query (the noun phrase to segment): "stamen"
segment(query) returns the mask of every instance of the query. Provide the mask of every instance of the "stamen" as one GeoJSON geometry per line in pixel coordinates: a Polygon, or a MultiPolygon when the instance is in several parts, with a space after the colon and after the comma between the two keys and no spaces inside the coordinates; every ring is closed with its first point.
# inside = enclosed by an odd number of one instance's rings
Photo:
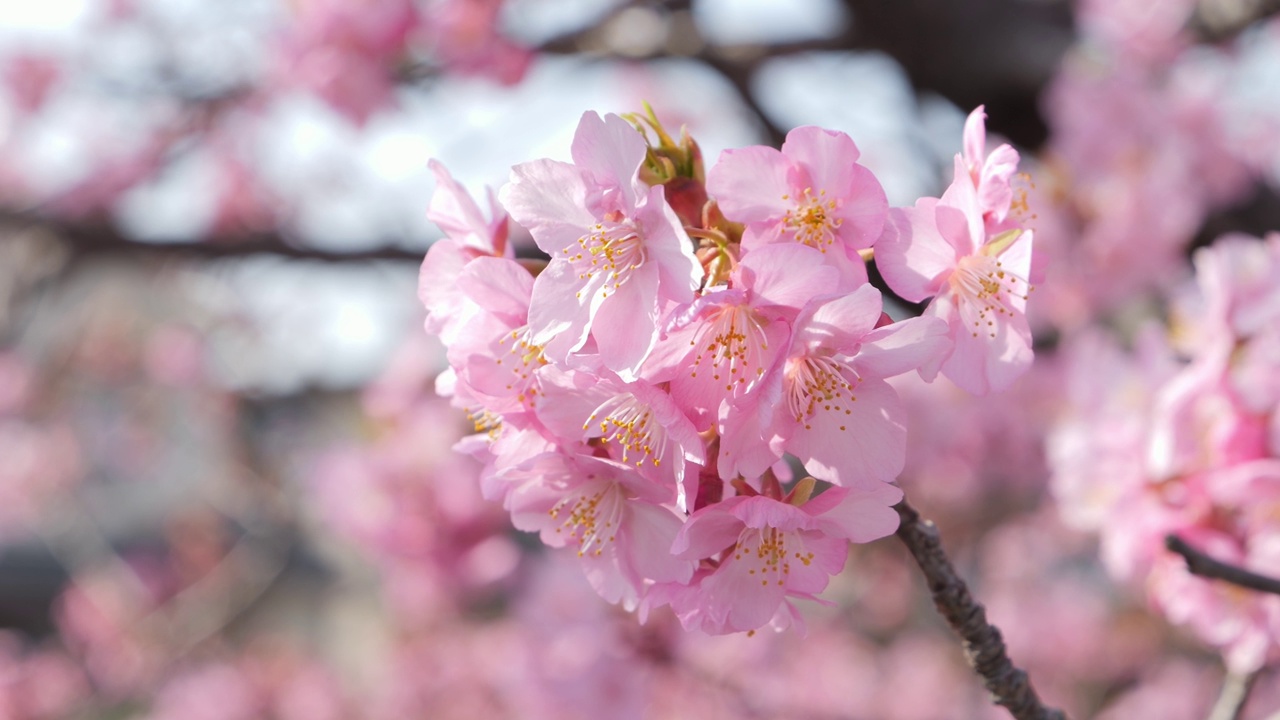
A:
{"type": "Polygon", "coordinates": [[[578,543],[578,557],[590,554],[600,556],[608,543],[614,542],[622,517],[625,500],[616,484],[611,483],[588,493],[589,488],[564,498],[548,511],[550,517],[557,520],[563,512],[567,518],[555,532],[567,531],[566,536],[569,541],[578,543]]]}
{"type": "Polygon", "coordinates": [[[499,346],[506,346],[510,341],[510,348],[504,355],[500,354],[495,361],[496,364],[509,368],[513,377],[506,387],[521,403],[530,408],[541,393],[535,382],[535,370],[548,363],[543,353],[543,346],[530,342],[530,333],[527,325],[515,329],[499,340],[499,346]]]}
{"type": "MultiPolygon", "coordinates": [[[[797,242],[813,247],[825,253],[827,247],[836,243],[836,232],[842,225],[843,219],[833,216],[841,205],[841,201],[827,198],[825,190],[814,193],[812,188],[805,188],[800,197],[794,199],[795,207],[786,211],[783,221],[785,229],[791,233],[797,242]]],[[[783,195],[782,200],[791,200],[790,195],[783,195]]]]}
{"type": "Polygon", "coordinates": [[[598,434],[606,443],[613,442],[620,447],[621,461],[625,463],[633,462],[636,467],[641,467],[647,459],[654,467],[659,466],[666,451],[668,438],[665,430],[655,419],[651,408],[629,393],[622,393],[611,398],[601,405],[589,418],[583,429],[587,431],[592,423],[598,423],[598,434]]]}
{"type": "Polygon", "coordinates": [[[950,286],[960,302],[977,311],[971,332],[974,338],[985,331],[993,339],[997,336],[996,317],[1002,315],[1010,317],[1023,310],[1023,304],[1032,288],[1026,279],[1014,272],[1005,269],[998,258],[983,254],[962,258],[948,280],[950,286]]]}
{"type": "Polygon", "coordinates": [[[745,391],[764,373],[765,353],[768,347],[763,322],[749,307],[730,305],[719,309],[704,323],[692,343],[695,347],[690,376],[696,378],[704,362],[708,363],[713,380],[724,383],[723,387],[725,392],[745,391]]]}
{"type": "Polygon", "coordinates": [[[590,232],[562,250],[565,257],[572,262],[580,280],[588,281],[603,275],[604,279],[600,289],[603,298],[612,292],[617,290],[646,259],[643,241],[631,225],[619,225],[607,226],[603,223],[597,223],[590,232]]]}
{"type": "MultiPolygon", "coordinates": [[[[845,372],[856,374],[846,365],[828,356],[806,355],[789,359],[784,374],[787,408],[797,423],[803,423],[806,429],[812,429],[811,421],[818,411],[832,414],[838,417],[852,415],[850,404],[856,400],[854,393],[855,386],[846,379],[845,372]]],[[[847,425],[837,425],[841,431],[846,431],[847,425]]]]}

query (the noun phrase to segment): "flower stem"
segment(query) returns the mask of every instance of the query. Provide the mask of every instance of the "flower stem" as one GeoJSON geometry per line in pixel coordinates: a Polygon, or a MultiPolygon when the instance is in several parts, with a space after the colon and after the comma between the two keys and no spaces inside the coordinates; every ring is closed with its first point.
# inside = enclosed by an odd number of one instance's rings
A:
{"type": "Polygon", "coordinates": [[[967,660],[982,679],[994,702],[1004,707],[1018,720],[1067,720],[1062,710],[1047,707],[1040,701],[1025,672],[1013,665],[1009,658],[999,629],[989,623],[982,605],[976,602],[942,549],[937,528],[932,522],[921,519],[920,514],[904,500],[895,506],[901,520],[897,535],[907,547],[923,573],[937,609],[961,640],[967,660]]]}

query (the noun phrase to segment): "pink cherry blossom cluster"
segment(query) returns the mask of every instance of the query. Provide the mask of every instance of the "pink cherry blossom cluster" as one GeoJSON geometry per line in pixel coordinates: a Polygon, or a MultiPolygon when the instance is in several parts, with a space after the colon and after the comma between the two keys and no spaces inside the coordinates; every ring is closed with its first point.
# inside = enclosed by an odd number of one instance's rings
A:
{"type": "Polygon", "coordinates": [[[1188,250],[1210,218],[1249,200],[1261,180],[1273,175],[1280,152],[1280,118],[1272,89],[1259,82],[1254,67],[1273,68],[1280,22],[1260,23],[1256,33],[1217,45],[1196,45],[1186,26],[1198,3],[1181,0],[1156,5],[1126,0],[1081,2],[1078,12],[1082,38],[1067,55],[1043,97],[1045,117],[1051,131],[1037,176],[1039,192],[1036,197],[1038,257],[1054,257],[1045,291],[1053,298],[1036,303],[1038,318],[1068,330],[1086,325],[1100,315],[1117,311],[1139,295],[1166,291],[1184,275],[1188,250]]]}
{"type": "Polygon", "coordinates": [[[905,463],[905,406],[887,379],[913,371],[931,381],[939,372],[974,394],[1002,389],[1029,366],[1032,354],[1025,312],[1032,246],[1014,178],[1018,156],[1008,145],[986,154],[982,108],[971,114],[953,180],[941,198],[925,198],[908,208],[889,208],[884,191],[847,135],[810,126],[792,130],[782,146],[729,150],[705,173],[697,144],[685,134],[674,140],[653,117],[583,116],[572,144],[572,163],[543,159],[517,165],[485,214],[441,166],[429,214],[447,234],[427,253],[419,293],[428,311],[427,330],[445,340],[450,367],[436,387],[472,416],[479,434],[459,445],[483,460],[482,491],[508,508],[518,529],[539,532],[546,545],[574,547],[593,586],[606,599],[642,613],[669,603],[686,627],[716,634],[786,626],[799,617],[793,599],[813,599],[844,566],[849,543],[883,538],[898,527],[896,478],[905,463]],[[884,311],[881,292],[869,283],[866,262],[873,257],[889,289],[908,301],[932,300],[923,316],[893,321],[884,311]],[[549,261],[518,260],[508,241],[512,220],[528,230],[549,261]]]}
{"type": "Polygon", "coordinates": [[[348,124],[362,128],[376,115],[396,116],[404,89],[428,77],[478,77],[508,86],[522,81],[537,53],[502,30],[506,0],[276,0],[249,14],[218,7],[220,38],[215,44],[173,42],[175,37],[197,34],[197,26],[174,25],[175,18],[199,13],[170,13],[168,4],[117,0],[91,0],[82,4],[69,28],[77,42],[51,42],[17,27],[0,48],[0,203],[7,212],[37,211],[54,218],[77,219],[114,214],[151,187],[166,185],[172,166],[198,168],[201,185],[191,185],[192,195],[203,199],[191,235],[231,237],[296,228],[297,211],[308,199],[287,181],[281,183],[260,148],[273,139],[284,118],[314,107],[301,98],[315,98],[348,124]],[[118,46],[131,48],[124,65],[100,61],[89,48],[118,46]],[[132,92],[110,91],[126,75],[132,92]],[[58,147],[55,161],[43,155],[44,147],[58,147]]]}
{"type": "Polygon", "coordinates": [[[1227,236],[1195,254],[1197,284],[1179,297],[1168,336],[1151,326],[1138,339],[1131,357],[1101,334],[1078,343],[1070,363],[1069,404],[1072,414],[1060,422],[1049,444],[1054,485],[1068,522],[1101,534],[1103,559],[1116,577],[1143,580],[1152,602],[1176,623],[1185,624],[1222,651],[1230,669],[1247,673],[1280,656],[1280,598],[1190,575],[1183,559],[1164,549],[1165,538],[1172,534],[1216,558],[1266,575],[1280,575],[1280,349],[1280,233],[1261,240],[1239,235],[1227,236]]]}
{"type": "Polygon", "coordinates": [[[413,57],[423,57],[449,73],[482,75],[509,85],[520,81],[532,60],[532,52],[514,43],[499,31],[499,16],[504,0],[366,0],[358,3],[345,0],[304,0],[294,3],[296,22],[285,27],[274,69],[276,83],[284,88],[294,87],[314,93],[355,121],[364,122],[373,113],[394,104],[397,68],[413,57]]]}

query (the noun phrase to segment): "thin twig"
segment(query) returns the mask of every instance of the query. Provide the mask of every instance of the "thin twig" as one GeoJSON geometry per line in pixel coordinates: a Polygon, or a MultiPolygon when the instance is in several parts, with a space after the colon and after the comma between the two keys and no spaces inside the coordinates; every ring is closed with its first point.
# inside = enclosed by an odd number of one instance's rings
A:
{"type": "Polygon", "coordinates": [[[1237,720],[1241,718],[1251,690],[1260,673],[1258,671],[1250,673],[1239,673],[1229,672],[1224,679],[1222,690],[1209,715],[1207,720],[1237,720]]]}
{"type": "Polygon", "coordinates": [[[967,660],[982,679],[994,702],[1004,707],[1018,720],[1067,720],[1063,712],[1042,704],[1024,671],[1014,666],[1009,658],[999,629],[989,623],[982,605],[976,602],[941,547],[939,534],[934,523],[921,519],[917,511],[904,501],[895,506],[901,520],[897,535],[906,546],[923,572],[937,609],[961,640],[967,660]]]}
{"type": "Polygon", "coordinates": [[[1262,592],[1280,595],[1280,580],[1255,573],[1215,559],[1192,547],[1178,536],[1171,534],[1164,539],[1167,549],[1182,556],[1186,560],[1189,573],[1206,578],[1222,580],[1238,586],[1262,592]]]}

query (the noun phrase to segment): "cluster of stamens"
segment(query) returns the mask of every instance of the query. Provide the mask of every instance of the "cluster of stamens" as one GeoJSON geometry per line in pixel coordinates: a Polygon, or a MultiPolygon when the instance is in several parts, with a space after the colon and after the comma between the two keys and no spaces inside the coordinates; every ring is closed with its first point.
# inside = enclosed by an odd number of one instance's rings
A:
{"type": "MultiPolygon", "coordinates": [[[[842,225],[843,219],[833,216],[840,205],[836,199],[827,199],[825,189],[815,194],[812,188],[806,187],[800,197],[794,199],[795,207],[786,211],[782,222],[789,232],[793,233],[796,241],[817,249],[825,253],[827,247],[834,244],[836,240],[836,232],[842,225]]],[[[784,201],[793,201],[790,194],[781,196],[784,201]]]]}
{"type": "Polygon", "coordinates": [[[540,393],[534,381],[534,372],[548,362],[543,353],[543,346],[530,342],[527,325],[513,330],[499,340],[499,345],[505,346],[510,343],[510,348],[505,355],[499,355],[495,361],[499,365],[507,367],[514,376],[510,383],[506,385],[506,389],[513,392],[520,403],[530,407],[540,393]]]}
{"type": "Polygon", "coordinates": [[[612,398],[593,412],[583,426],[583,430],[590,430],[592,423],[598,423],[599,436],[606,442],[616,443],[620,448],[622,463],[634,462],[635,467],[641,467],[647,459],[656,467],[660,465],[666,442],[666,434],[664,428],[656,422],[651,409],[629,394],[621,394],[612,398]]]}
{"type": "Polygon", "coordinates": [[[735,385],[744,390],[764,373],[763,353],[767,348],[766,337],[760,320],[750,308],[735,305],[722,308],[703,327],[695,339],[689,343],[697,348],[690,377],[696,378],[704,360],[709,361],[713,380],[724,382],[724,390],[732,393],[735,385]]]}
{"type": "MultiPolygon", "coordinates": [[[[819,409],[837,415],[851,415],[849,404],[855,401],[854,385],[848,381],[843,373],[848,367],[830,357],[807,354],[801,357],[789,359],[786,368],[786,399],[789,411],[797,423],[804,423],[805,429],[813,429],[809,421],[819,409]]],[[[845,431],[848,425],[840,424],[838,429],[845,431]]]]}
{"type": "Polygon", "coordinates": [[[496,439],[501,429],[502,423],[502,419],[500,415],[491,412],[487,410],[481,410],[473,412],[468,410],[467,415],[468,419],[472,421],[475,433],[485,433],[492,440],[496,439]]]}
{"type": "Polygon", "coordinates": [[[604,274],[604,281],[600,290],[603,299],[621,286],[635,269],[645,261],[644,244],[634,228],[627,225],[615,225],[608,227],[603,223],[596,223],[588,234],[584,235],[563,250],[564,255],[573,263],[578,272],[578,279],[586,281],[604,274]]]}
{"type": "Polygon", "coordinates": [[[566,530],[568,539],[579,544],[578,556],[582,557],[588,554],[601,555],[606,544],[615,541],[623,504],[616,485],[608,484],[589,494],[585,492],[568,496],[557,503],[547,512],[552,519],[559,519],[562,513],[566,516],[564,522],[554,531],[559,534],[566,530]]]}
{"type": "Polygon", "coordinates": [[[767,586],[771,580],[780,586],[785,585],[786,577],[790,572],[792,559],[808,567],[816,556],[811,552],[791,552],[789,557],[787,546],[788,533],[769,527],[765,528],[745,528],[741,534],[733,554],[734,561],[741,561],[745,559],[749,566],[747,571],[749,575],[758,575],[762,586],[767,586]]]}
{"type": "Polygon", "coordinates": [[[1033,288],[1026,279],[1014,272],[1006,270],[997,258],[981,254],[962,258],[948,280],[950,286],[961,302],[977,310],[971,331],[973,337],[978,337],[981,332],[987,332],[992,339],[997,337],[996,317],[1001,316],[1012,317],[1025,301],[1033,288]]]}
{"type": "Polygon", "coordinates": [[[1024,222],[1034,220],[1038,217],[1031,210],[1029,204],[1029,193],[1035,189],[1035,184],[1031,177],[1028,173],[1019,173],[1014,176],[1014,180],[1011,184],[1013,193],[1010,208],[1010,215],[1024,222]]]}

